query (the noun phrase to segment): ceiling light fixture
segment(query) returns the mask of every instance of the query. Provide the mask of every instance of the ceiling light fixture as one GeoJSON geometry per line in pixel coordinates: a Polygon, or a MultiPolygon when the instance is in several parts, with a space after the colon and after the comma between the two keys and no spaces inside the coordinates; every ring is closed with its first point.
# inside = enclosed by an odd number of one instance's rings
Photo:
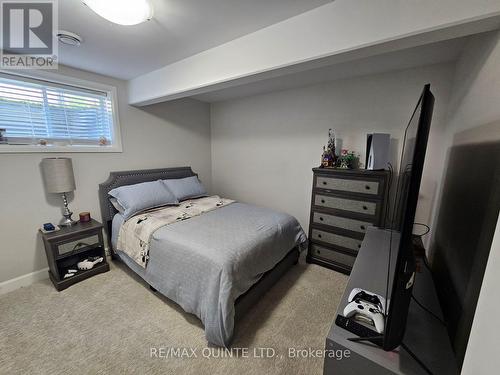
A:
{"type": "Polygon", "coordinates": [[[148,0],[83,0],[84,5],[85,4],[100,16],[114,23],[122,25],[135,25],[150,20],[153,16],[153,10],[152,6],[148,0]]]}

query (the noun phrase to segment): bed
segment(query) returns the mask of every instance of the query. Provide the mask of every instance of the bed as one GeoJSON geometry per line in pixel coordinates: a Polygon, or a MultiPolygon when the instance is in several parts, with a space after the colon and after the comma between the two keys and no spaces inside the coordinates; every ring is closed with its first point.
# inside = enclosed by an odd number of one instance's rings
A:
{"type": "Polygon", "coordinates": [[[151,238],[147,267],[142,267],[123,251],[117,248],[117,238],[124,220],[110,201],[108,193],[117,187],[159,180],[178,179],[197,176],[190,167],[173,168],[112,172],[106,182],[99,185],[99,195],[102,217],[112,258],[121,260],[155,290],[177,303],[187,312],[197,315],[204,325],[207,342],[219,346],[230,346],[234,331],[234,322],[242,317],[281,276],[298,261],[300,251],[305,245],[306,237],[297,220],[289,215],[261,207],[236,202],[189,219],[158,228],[151,238]]]}

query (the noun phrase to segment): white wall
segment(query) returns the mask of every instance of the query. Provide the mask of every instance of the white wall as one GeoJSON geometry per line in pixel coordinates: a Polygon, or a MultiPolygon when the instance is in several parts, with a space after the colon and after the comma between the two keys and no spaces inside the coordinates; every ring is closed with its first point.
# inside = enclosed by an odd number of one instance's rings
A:
{"type": "MultiPolygon", "coordinates": [[[[467,134],[477,138],[481,135],[488,135],[488,140],[498,140],[500,132],[500,32],[496,31],[484,36],[479,36],[470,41],[458,62],[450,102],[446,131],[443,141],[443,168],[443,176],[439,180],[438,192],[442,187],[440,181],[444,180],[447,154],[457,135],[467,130],[467,134]]],[[[490,374],[500,367],[500,359],[497,354],[499,345],[498,334],[500,328],[497,320],[490,318],[500,311],[500,302],[497,292],[500,286],[500,277],[498,272],[500,247],[498,229],[498,225],[491,249],[471,332],[462,370],[462,374],[490,374]]],[[[440,194],[438,194],[436,208],[434,212],[434,219],[438,217],[440,194]]]]}
{"type": "Polygon", "coordinates": [[[453,84],[449,101],[445,132],[440,140],[441,145],[440,153],[436,159],[437,187],[437,193],[435,197],[434,209],[431,220],[431,235],[428,242],[432,251],[432,238],[439,211],[439,203],[441,196],[442,185],[446,172],[445,168],[449,150],[453,143],[455,135],[460,132],[500,121],[500,31],[496,31],[479,35],[470,39],[457,63],[453,84]]]}
{"type": "Polygon", "coordinates": [[[345,148],[359,152],[364,162],[367,131],[390,132],[397,146],[392,149],[393,162],[399,159],[399,141],[425,83],[431,83],[436,99],[436,104],[418,212],[418,220],[429,221],[439,174],[432,166],[440,151],[451,80],[454,73],[454,64],[440,64],[383,74],[360,77],[212,104],[211,124],[212,134],[212,173],[213,189],[224,196],[285,211],[297,217],[304,228],[308,227],[312,180],[311,168],[319,166],[322,147],[327,141],[328,128],[335,129],[345,148]]]}
{"type": "Polygon", "coordinates": [[[457,64],[456,74],[454,78],[453,94],[450,99],[448,134],[454,134],[460,131],[498,121],[500,117],[500,32],[496,31],[485,34],[478,35],[470,39],[464,50],[462,55],[457,64]]]}
{"type": "Polygon", "coordinates": [[[500,347],[500,320],[491,318],[500,315],[500,303],[498,303],[498,289],[500,285],[500,275],[498,271],[500,268],[500,216],[499,216],[483,281],[483,286],[479,298],[468,344],[467,350],[462,369],[462,375],[486,375],[498,372],[498,367],[500,364],[498,357],[498,351],[500,347]]]}
{"type": "Polygon", "coordinates": [[[60,210],[61,204],[60,198],[56,196],[46,197],[38,164],[43,157],[61,156],[72,157],[77,189],[70,205],[77,217],[79,212],[90,211],[93,218],[100,219],[100,212],[97,192],[99,183],[105,181],[110,171],[147,168],[191,165],[209,189],[211,184],[210,113],[209,105],[189,99],[145,107],[139,109],[128,105],[125,82],[68,68],[60,68],[63,74],[116,86],[118,90],[118,105],[123,145],[123,153],[96,153],[50,154],[45,153],[21,154],[0,154],[0,211],[0,230],[1,234],[0,249],[0,282],[45,268],[47,264],[42,242],[36,230],[42,223],[51,222],[57,223],[61,216],[60,210]]]}

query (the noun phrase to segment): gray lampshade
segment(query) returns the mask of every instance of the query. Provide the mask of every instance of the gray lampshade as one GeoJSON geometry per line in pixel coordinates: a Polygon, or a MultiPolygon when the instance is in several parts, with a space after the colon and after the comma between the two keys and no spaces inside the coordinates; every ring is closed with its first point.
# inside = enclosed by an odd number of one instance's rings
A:
{"type": "Polygon", "coordinates": [[[76,189],[72,165],[72,160],[69,158],[43,158],[41,164],[41,165],[45,186],[48,193],[63,193],[73,191],[76,189]]]}

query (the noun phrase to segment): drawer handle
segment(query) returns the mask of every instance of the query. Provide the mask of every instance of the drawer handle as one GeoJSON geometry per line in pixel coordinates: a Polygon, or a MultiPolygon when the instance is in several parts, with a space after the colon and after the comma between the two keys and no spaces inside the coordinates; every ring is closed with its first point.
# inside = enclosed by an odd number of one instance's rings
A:
{"type": "Polygon", "coordinates": [[[327,182],[325,181],[321,182],[324,184],[322,185],[327,185],[327,182]]]}
{"type": "Polygon", "coordinates": [[[365,205],[363,205],[363,210],[367,210],[369,208],[365,205]]]}
{"type": "Polygon", "coordinates": [[[370,190],[370,186],[368,185],[366,185],[365,188],[366,190],[370,190]]]}
{"type": "Polygon", "coordinates": [[[319,220],[322,221],[324,220],[323,217],[319,217],[319,220]]]}
{"type": "Polygon", "coordinates": [[[324,205],[325,201],[324,199],[323,199],[321,199],[321,203],[323,203],[324,205]]]}
{"type": "Polygon", "coordinates": [[[363,225],[361,225],[360,228],[361,230],[365,230],[367,228],[363,225]]]}
{"type": "Polygon", "coordinates": [[[318,238],[322,238],[322,235],[320,234],[318,234],[318,238]]]}

